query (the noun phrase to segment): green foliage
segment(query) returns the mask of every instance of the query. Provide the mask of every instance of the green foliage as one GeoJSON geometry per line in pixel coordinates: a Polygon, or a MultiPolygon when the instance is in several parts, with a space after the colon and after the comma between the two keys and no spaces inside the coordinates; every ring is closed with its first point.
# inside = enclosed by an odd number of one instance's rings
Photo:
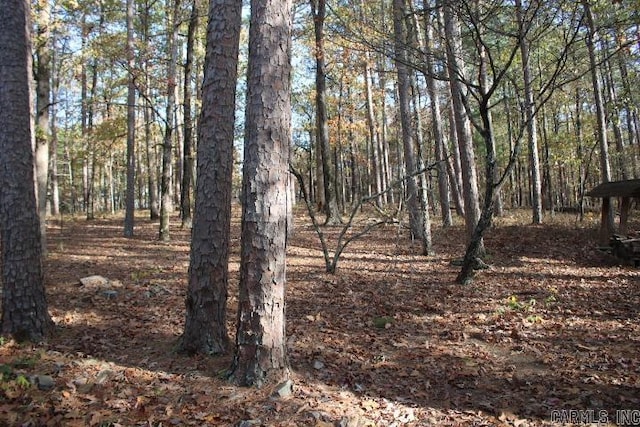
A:
{"type": "Polygon", "coordinates": [[[496,311],[497,315],[502,315],[508,312],[521,312],[528,313],[532,312],[537,303],[536,299],[533,298],[528,301],[521,301],[516,295],[512,295],[508,297],[503,306],[499,307],[496,311]]]}
{"type": "Polygon", "coordinates": [[[14,380],[17,387],[25,389],[30,387],[31,385],[30,381],[23,375],[22,374],[18,374],[15,380],[14,380]]]}
{"type": "Polygon", "coordinates": [[[534,299],[529,300],[529,302],[523,302],[518,300],[517,296],[511,295],[508,299],[507,305],[510,309],[514,310],[523,311],[529,311],[536,305],[536,300],[534,299]]]}
{"type": "Polygon", "coordinates": [[[29,357],[21,358],[14,362],[12,364],[13,367],[19,369],[26,369],[33,368],[37,363],[39,359],[39,356],[35,356],[33,357],[29,357]]]}
{"type": "Polygon", "coordinates": [[[7,364],[0,364],[0,389],[5,392],[7,391],[19,389],[26,389],[30,387],[31,383],[25,375],[14,371],[15,365],[7,364]]]}
{"type": "Polygon", "coordinates": [[[385,329],[389,327],[393,322],[393,318],[386,316],[383,316],[379,317],[375,317],[373,320],[373,326],[379,329],[385,329]]]}
{"type": "Polygon", "coordinates": [[[0,364],[0,382],[4,382],[9,381],[13,373],[13,370],[11,366],[6,364],[0,364]]]}

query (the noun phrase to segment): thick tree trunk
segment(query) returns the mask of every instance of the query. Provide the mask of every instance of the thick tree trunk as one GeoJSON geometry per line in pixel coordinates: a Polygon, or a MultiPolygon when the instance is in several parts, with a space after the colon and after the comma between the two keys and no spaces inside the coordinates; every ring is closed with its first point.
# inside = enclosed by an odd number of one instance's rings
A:
{"type": "Polygon", "coordinates": [[[134,27],[135,5],[134,0],[127,0],[127,13],[126,17],[127,25],[127,56],[128,78],[127,113],[127,146],[126,157],[127,161],[126,168],[126,194],[124,228],[124,237],[132,237],[134,233],[135,191],[135,173],[136,167],[135,156],[136,98],[135,65],[134,36],[134,27]]]}
{"type": "Polygon", "coordinates": [[[229,340],[226,325],[226,313],[232,192],[235,102],[240,30],[241,26],[241,3],[235,0],[211,0],[209,4],[209,16],[201,117],[199,121],[199,141],[197,155],[196,199],[192,233],[188,291],[186,301],[186,313],[185,328],[181,339],[180,350],[189,353],[219,354],[229,350],[229,340]]]}
{"type": "Polygon", "coordinates": [[[249,42],[248,85],[244,157],[242,239],[240,275],[240,290],[235,354],[231,370],[231,378],[236,384],[259,387],[269,382],[275,383],[288,379],[289,369],[286,348],[285,323],[285,265],[287,190],[291,116],[290,94],[291,0],[252,0],[249,42]]]}
{"type": "Polygon", "coordinates": [[[13,336],[17,340],[41,341],[54,326],[48,313],[44,286],[38,206],[35,193],[34,160],[31,118],[30,85],[32,67],[30,41],[30,6],[26,0],[3,0],[0,4],[0,80],[2,87],[0,94],[0,179],[0,226],[2,265],[2,313],[0,334],[13,336]]]}

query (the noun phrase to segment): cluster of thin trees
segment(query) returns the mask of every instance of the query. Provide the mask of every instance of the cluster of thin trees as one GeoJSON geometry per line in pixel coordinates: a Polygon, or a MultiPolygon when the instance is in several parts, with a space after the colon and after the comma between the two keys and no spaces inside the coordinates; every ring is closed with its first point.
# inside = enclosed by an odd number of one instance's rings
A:
{"type": "Polygon", "coordinates": [[[378,206],[406,204],[413,235],[422,241],[424,254],[431,253],[431,216],[439,211],[443,227],[450,226],[452,210],[464,217],[469,243],[459,281],[467,283],[484,252],[482,237],[493,216],[508,208],[530,206],[533,223],[542,223],[544,211],[572,209],[582,214],[589,203],[583,194],[599,182],[638,177],[639,133],[638,94],[632,82],[637,79],[640,48],[637,5],[600,1],[426,1],[334,2],[311,1],[313,19],[308,30],[302,27],[299,38],[313,33],[310,49],[315,55],[315,105],[297,104],[302,115],[309,118],[308,137],[301,131],[296,137],[297,167],[308,171],[306,180],[318,205],[326,211],[328,224],[336,221],[341,211],[364,197],[376,196],[378,206]],[[401,181],[397,189],[390,186],[401,181]]]}
{"type": "Polygon", "coordinates": [[[89,220],[99,212],[125,211],[124,235],[135,235],[134,210],[144,208],[159,222],[159,239],[170,240],[170,215],[178,205],[183,226],[193,228],[185,329],[180,346],[184,352],[221,353],[231,349],[225,325],[231,204],[237,194],[243,205],[241,288],[233,372],[238,384],[261,384],[266,378],[287,376],[284,336],[284,252],[287,210],[292,198],[288,168],[293,169],[327,224],[340,223],[345,213],[365,199],[374,201],[381,213],[400,207],[407,212],[412,235],[422,243],[422,254],[432,253],[431,222],[436,214],[444,227],[451,226],[453,213],[464,218],[468,246],[458,281],[468,282],[484,253],[483,233],[504,208],[529,206],[534,224],[543,222],[543,209],[585,208],[584,192],[597,182],[636,177],[640,171],[640,127],[637,84],[640,50],[638,4],[599,0],[555,1],[456,0],[300,1],[251,0],[249,32],[243,30],[241,2],[228,0],[154,2],[142,0],[84,2],[37,0],[31,24],[28,5],[20,0],[2,2],[1,82],[21,90],[2,92],[2,165],[3,332],[39,339],[50,326],[41,284],[40,253],[46,250],[46,215],[84,212],[89,220]],[[29,103],[29,82],[35,80],[35,106],[29,103]],[[39,245],[21,237],[38,229],[39,245]],[[32,109],[35,115],[34,132],[27,133],[32,109]],[[4,185],[19,175],[21,186],[4,185]],[[34,212],[19,221],[16,212],[34,212]],[[38,291],[22,292],[28,282],[38,291]],[[297,57],[291,70],[291,51],[297,57]]]}
{"type": "MultiPolygon", "coordinates": [[[[356,1],[297,0],[294,5],[293,144],[292,162],[305,175],[311,196],[334,224],[348,207],[364,195],[381,193],[379,204],[413,203],[411,183],[387,192],[389,185],[407,175],[407,161],[412,171],[437,162],[437,171],[419,178],[416,188],[424,191],[433,212],[442,211],[443,224],[450,224],[449,211],[466,215],[465,194],[473,191],[474,174],[485,169],[485,150],[480,129],[481,84],[487,90],[498,175],[513,161],[499,192],[496,208],[531,207],[533,222],[541,222],[544,210],[584,209],[584,191],[602,180],[633,178],[638,172],[638,95],[634,82],[638,72],[638,9],[634,2],[556,0],[551,2],[381,0],[372,2],[356,1]],[[462,147],[471,144],[475,168],[467,167],[462,147]],[[407,154],[404,139],[412,139],[407,154]],[[605,167],[599,157],[606,156],[609,167],[605,167]],[[453,92],[463,93],[459,102],[453,92]]],[[[179,0],[160,2],[132,0],[126,8],[112,0],[70,2],[41,0],[35,4],[34,23],[35,79],[37,87],[37,151],[40,209],[54,214],[83,212],[89,218],[129,207],[127,228],[131,234],[132,209],[147,208],[153,219],[161,218],[160,237],[170,239],[169,216],[177,207],[184,226],[191,226],[198,122],[202,99],[206,2],[179,0]]],[[[240,194],[242,119],[235,128],[235,194],[240,194]]],[[[247,51],[240,51],[240,89],[235,116],[243,116],[247,51]]],[[[477,186],[480,200],[486,176],[479,172],[477,186]]],[[[240,37],[246,38],[246,24],[240,37]]]]}

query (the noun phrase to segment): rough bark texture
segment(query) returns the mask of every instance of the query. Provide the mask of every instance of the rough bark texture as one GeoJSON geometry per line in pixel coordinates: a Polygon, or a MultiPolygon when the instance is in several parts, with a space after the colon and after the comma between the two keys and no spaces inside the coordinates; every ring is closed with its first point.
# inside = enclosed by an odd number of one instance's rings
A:
{"type": "Polygon", "coordinates": [[[3,0],[0,5],[0,183],[0,227],[3,279],[1,333],[15,337],[19,341],[26,340],[41,341],[53,325],[48,313],[44,287],[41,253],[40,228],[35,191],[30,99],[31,59],[29,20],[29,3],[24,0],[3,0]]]}
{"type": "Polygon", "coordinates": [[[260,387],[266,383],[284,381],[289,375],[285,334],[285,262],[287,189],[291,115],[290,94],[291,0],[252,0],[249,43],[248,84],[244,157],[242,233],[240,292],[235,355],[233,360],[231,378],[236,384],[260,387]]]}
{"type": "Polygon", "coordinates": [[[198,147],[196,200],[192,232],[189,275],[189,284],[186,302],[186,321],[180,347],[183,352],[213,354],[226,352],[230,346],[226,325],[226,303],[227,299],[233,160],[234,122],[237,73],[241,17],[241,3],[235,0],[211,0],[209,6],[209,21],[208,25],[202,112],[199,124],[199,143],[198,147]]]}
{"type": "Polygon", "coordinates": [[[135,137],[136,115],[135,109],[136,97],[136,89],[134,68],[135,64],[134,39],[134,27],[135,9],[134,0],[127,0],[127,49],[128,83],[127,110],[127,149],[126,156],[127,160],[125,215],[124,224],[124,233],[125,237],[132,237],[134,233],[135,189],[135,172],[136,168],[135,155],[135,137]]]}

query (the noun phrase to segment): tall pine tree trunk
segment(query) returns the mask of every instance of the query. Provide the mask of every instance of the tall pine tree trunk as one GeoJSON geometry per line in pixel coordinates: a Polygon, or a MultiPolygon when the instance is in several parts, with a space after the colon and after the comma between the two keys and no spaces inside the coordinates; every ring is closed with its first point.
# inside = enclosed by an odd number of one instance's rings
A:
{"type": "Polygon", "coordinates": [[[0,334],[13,336],[17,341],[41,341],[54,326],[48,313],[44,284],[38,206],[35,193],[34,158],[32,139],[30,82],[32,78],[30,35],[30,6],[26,0],[3,0],[0,4],[0,81],[2,85],[0,92],[0,173],[0,220],[2,280],[3,286],[0,334]]]}
{"type": "Polygon", "coordinates": [[[171,16],[168,27],[168,48],[169,60],[167,72],[167,92],[165,125],[165,129],[162,153],[162,161],[160,221],[159,239],[163,241],[170,241],[170,216],[173,210],[173,204],[171,187],[172,177],[172,167],[173,145],[175,125],[175,110],[176,102],[178,33],[179,26],[178,19],[181,0],[173,0],[171,12],[171,16]]]}
{"type": "MultiPolygon", "coordinates": [[[[144,78],[143,95],[145,102],[143,115],[144,121],[145,161],[147,169],[147,180],[148,198],[151,220],[156,220],[160,218],[159,205],[158,185],[157,160],[155,145],[155,138],[152,134],[151,123],[153,114],[153,107],[151,103],[149,86],[151,82],[150,75],[151,63],[148,57],[150,55],[145,55],[145,59],[142,64],[143,68],[144,78]]],[[[144,11],[141,15],[142,24],[141,35],[141,40],[144,46],[151,46],[150,24],[151,10],[152,4],[147,0],[145,3],[144,11]]]]}
{"type": "Polygon", "coordinates": [[[54,50],[52,60],[52,84],[51,99],[52,103],[51,108],[51,138],[50,151],[51,173],[50,177],[52,198],[51,203],[51,211],[52,215],[56,216],[60,214],[60,194],[58,160],[58,139],[56,113],[57,95],[59,88],[59,83],[58,68],[56,65],[56,56],[54,50]]]}
{"type": "MultiPolygon", "coordinates": [[[[607,182],[611,181],[611,174],[606,124],[606,120],[604,104],[602,92],[602,87],[599,76],[595,47],[596,36],[595,23],[589,0],[583,0],[582,2],[585,13],[587,29],[587,35],[586,40],[591,70],[592,86],[596,111],[597,126],[596,127],[596,140],[598,141],[600,149],[600,169],[602,182],[607,182]]],[[[604,209],[601,224],[601,230],[600,243],[604,244],[608,243],[609,238],[614,229],[614,219],[613,210],[610,204],[609,209],[604,209]]]]}
{"type": "MultiPolygon", "coordinates": [[[[468,240],[472,237],[480,216],[480,211],[475,156],[469,121],[463,100],[464,92],[462,80],[464,79],[464,65],[460,59],[461,39],[459,25],[452,9],[454,5],[446,4],[444,8],[445,32],[447,40],[446,46],[447,62],[451,92],[455,125],[461,164],[463,197],[464,195],[465,224],[468,240]]],[[[481,240],[479,244],[481,254],[485,251],[481,240]]]]}
{"type": "Polygon", "coordinates": [[[127,12],[126,16],[127,26],[127,56],[128,78],[127,113],[127,146],[126,157],[127,161],[126,168],[126,194],[124,228],[124,237],[132,237],[134,233],[135,191],[135,172],[136,168],[135,159],[135,153],[136,101],[135,62],[134,39],[134,27],[135,5],[134,0],[127,0],[127,12]]]}
{"type": "Polygon", "coordinates": [[[231,370],[231,378],[236,384],[259,387],[269,382],[279,382],[289,378],[289,369],[286,348],[285,321],[285,261],[288,171],[291,118],[290,92],[291,50],[291,0],[252,0],[249,41],[248,86],[246,114],[243,178],[243,205],[241,245],[240,290],[235,354],[231,370]]]}
{"type": "Polygon", "coordinates": [[[432,252],[430,233],[427,229],[422,201],[422,197],[415,174],[417,172],[416,149],[412,136],[411,125],[410,91],[411,85],[407,63],[407,43],[406,28],[404,20],[405,12],[404,0],[394,0],[393,3],[395,60],[398,79],[398,89],[402,142],[406,174],[408,177],[406,181],[410,226],[414,237],[420,241],[422,246],[422,253],[426,255],[432,252]]]}
{"type": "Polygon", "coordinates": [[[435,68],[433,60],[433,25],[430,14],[428,11],[425,15],[425,27],[424,31],[425,45],[425,59],[426,71],[425,76],[430,103],[432,122],[432,129],[434,141],[438,175],[438,185],[441,211],[442,223],[445,228],[452,225],[452,221],[449,192],[449,178],[447,173],[446,164],[447,160],[445,156],[445,141],[441,115],[440,100],[440,96],[438,84],[435,78],[435,68]]]}
{"type": "Polygon", "coordinates": [[[189,353],[218,354],[226,352],[230,346],[226,325],[226,313],[231,212],[233,166],[235,101],[241,19],[241,3],[235,0],[211,0],[209,4],[209,15],[201,116],[198,127],[199,137],[197,156],[197,174],[194,219],[192,233],[185,327],[180,344],[180,350],[189,353]]]}
{"type": "Polygon", "coordinates": [[[50,18],[51,7],[48,0],[38,0],[36,4],[36,25],[37,29],[36,48],[36,70],[35,74],[36,82],[35,154],[38,210],[39,214],[43,256],[47,254],[46,223],[49,164],[51,89],[51,57],[52,51],[50,27],[50,18]]]}
{"type": "Polygon", "coordinates": [[[520,48],[522,59],[522,70],[524,83],[525,101],[525,117],[526,119],[529,154],[532,206],[532,223],[537,224],[542,224],[542,194],[541,173],[538,148],[538,134],[535,113],[536,106],[533,91],[533,77],[529,49],[529,45],[524,28],[524,20],[522,4],[521,0],[515,0],[517,18],[520,25],[520,48]]]}
{"type": "Polygon", "coordinates": [[[192,93],[193,58],[194,54],[195,34],[198,23],[198,0],[192,0],[190,21],[188,25],[186,51],[186,57],[184,71],[183,102],[184,129],[183,138],[183,164],[181,194],[181,219],[183,228],[191,228],[192,224],[191,201],[191,190],[193,179],[193,140],[192,136],[193,124],[193,120],[191,111],[192,93]]]}
{"type": "Polygon", "coordinates": [[[337,201],[337,193],[335,183],[335,170],[332,157],[332,152],[329,139],[329,133],[326,100],[326,79],[324,41],[324,24],[326,16],[326,0],[311,0],[312,14],[314,22],[315,46],[316,72],[316,128],[317,136],[316,140],[319,145],[322,163],[326,219],[325,224],[331,225],[341,223],[340,213],[337,201]]]}
{"type": "Polygon", "coordinates": [[[369,53],[365,51],[364,75],[366,96],[367,116],[367,124],[369,132],[369,139],[372,150],[371,163],[374,188],[374,193],[378,195],[375,200],[376,204],[380,207],[383,203],[383,197],[381,193],[383,189],[381,153],[380,152],[380,146],[378,138],[379,135],[376,131],[376,127],[374,105],[372,89],[372,78],[371,67],[369,57],[369,53]]]}

